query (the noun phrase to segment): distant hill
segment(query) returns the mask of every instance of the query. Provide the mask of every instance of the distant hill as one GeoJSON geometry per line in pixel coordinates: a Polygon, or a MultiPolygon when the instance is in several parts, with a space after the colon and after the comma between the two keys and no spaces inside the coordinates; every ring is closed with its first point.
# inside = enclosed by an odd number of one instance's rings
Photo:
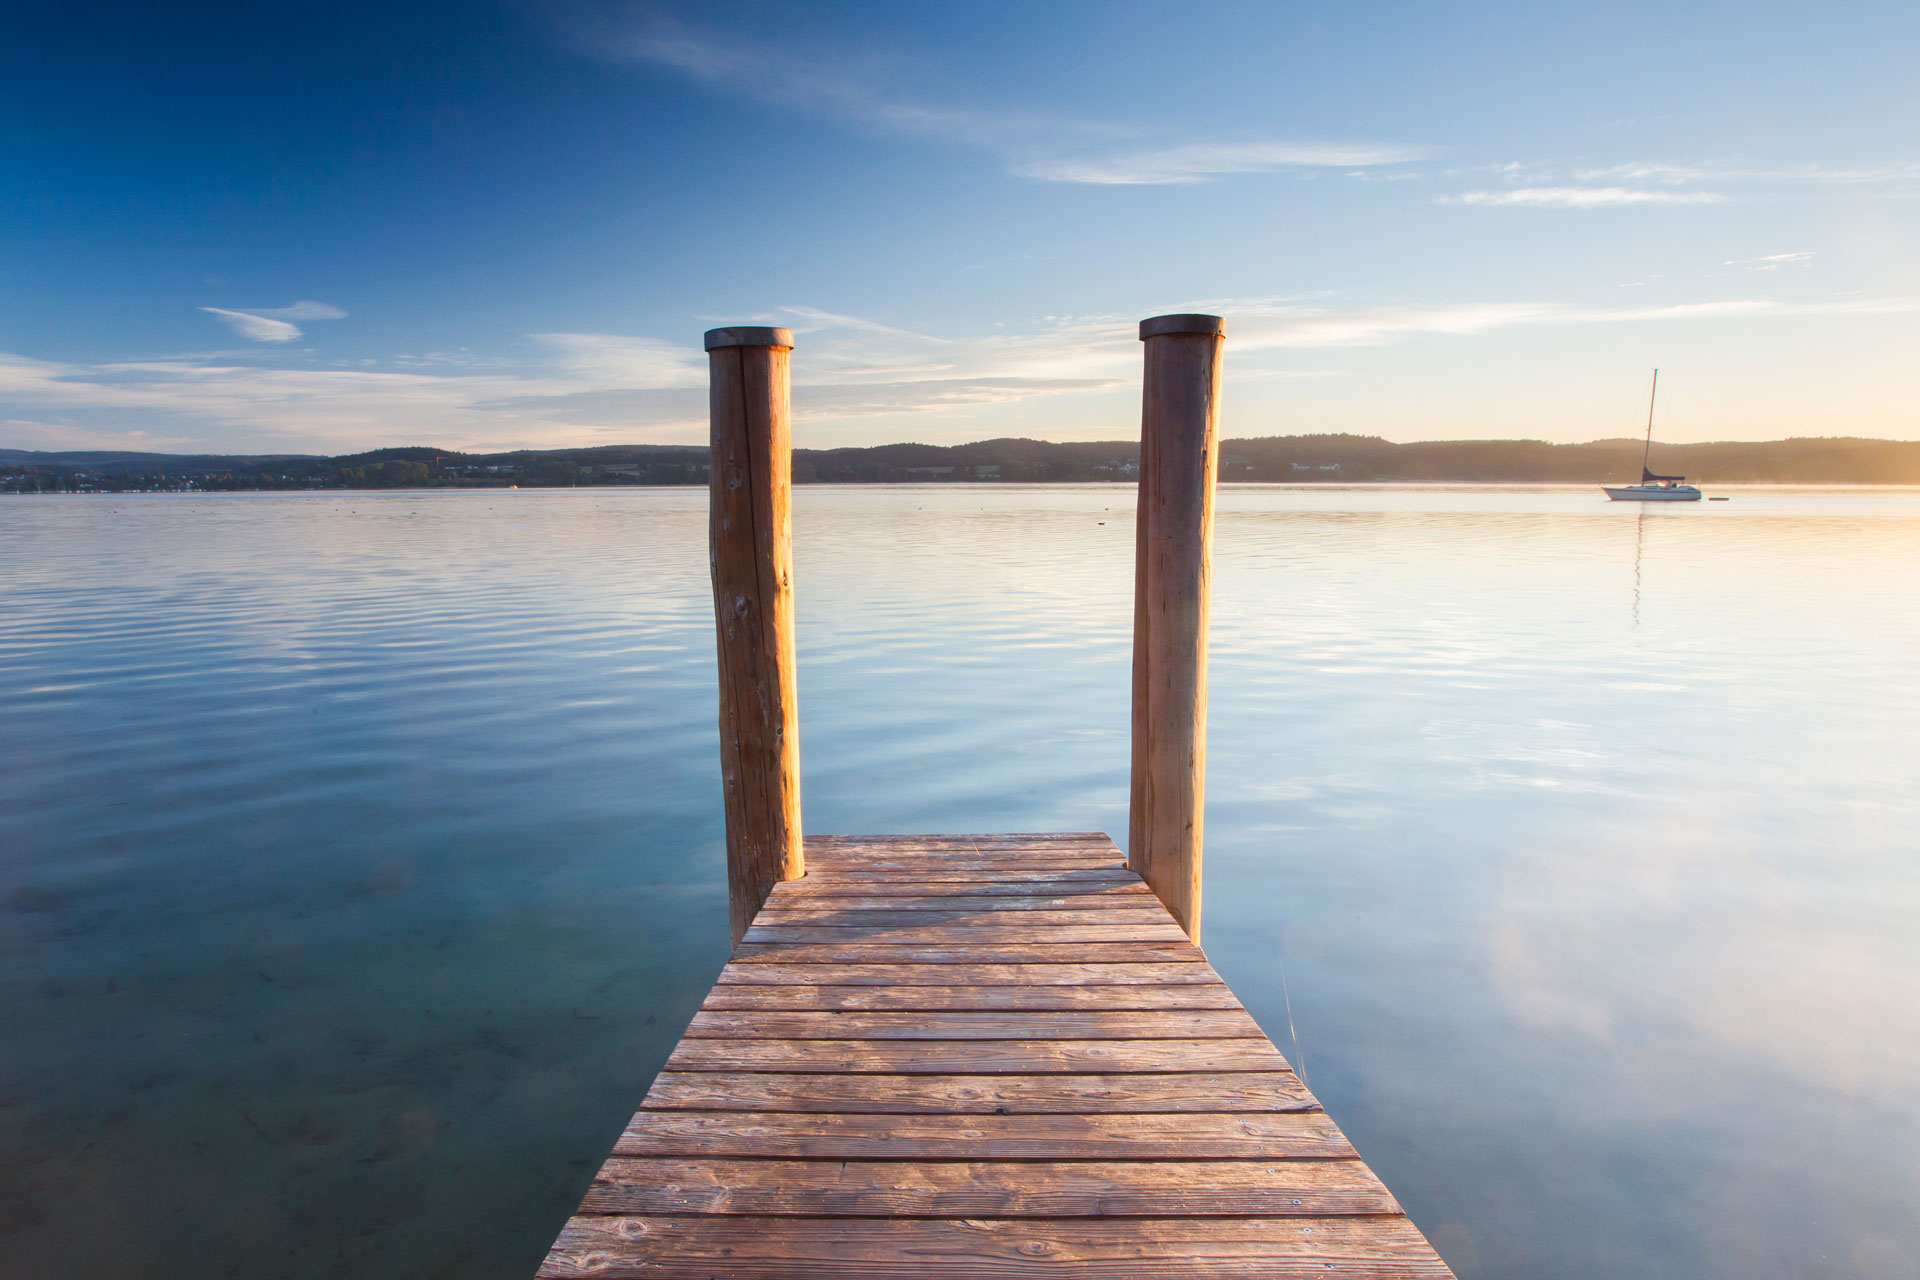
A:
{"type": "MultiPolygon", "coordinates": [[[[700,446],[633,445],[474,454],[413,445],[331,457],[312,455],[182,455],[110,451],[38,452],[0,449],[0,491],[94,491],[702,484],[706,482],[707,450],[700,446]]],[[[1638,479],[1643,442],[1628,438],[1564,445],[1525,440],[1444,441],[1397,444],[1374,436],[1312,435],[1223,440],[1220,473],[1222,482],[1298,483],[1371,482],[1592,483],[1638,479]]],[[[796,483],[1126,482],[1137,473],[1137,443],[1130,441],[1080,442],[997,439],[953,446],[906,443],[860,448],[795,450],[793,466],[796,483]]],[[[1839,437],[1654,446],[1653,469],[1707,483],[1920,484],[1920,443],[1839,437]]]]}

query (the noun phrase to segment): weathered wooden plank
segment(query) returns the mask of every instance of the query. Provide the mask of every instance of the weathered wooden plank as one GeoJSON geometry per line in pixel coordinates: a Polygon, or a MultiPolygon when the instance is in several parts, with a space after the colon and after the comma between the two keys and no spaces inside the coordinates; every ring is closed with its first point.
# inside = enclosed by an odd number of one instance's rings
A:
{"type": "Polygon", "coordinates": [[[941,879],[918,876],[830,876],[804,877],[777,885],[769,899],[797,900],[895,897],[909,899],[948,897],[961,898],[970,903],[984,897],[1028,898],[1057,897],[1078,901],[1103,897],[1141,898],[1157,903],[1146,885],[1129,871],[1071,878],[1051,877],[941,879]]]}
{"type": "MultiPolygon", "coordinates": [[[[1059,926],[1104,927],[1170,924],[1164,909],[1157,905],[1126,907],[1098,901],[1078,908],[1041,908],[1008,910],[978,905],[932,909],[918,906],[897,910],[867,906],[843,906],[833,902],[795,907],[764,907],[754,921],[756,926],[886,928],[932,928],[943,925],[1008,930],[1045,930],[1059,926]]],[[[1060,900],[1039,898],[1040,903],[1060,900]]]]}
{"type": "Polygon", "coordinates": [[[1240,1159],[1352,1159],[1355,1153],[1333,1122],[1320,1112],[1133,1114],[1121,1116],[1094,1114],[965,1115],[697,1112],[644,1109],[636,1113],[615,1145],[614,1155],[626,1157],[726,1157],[790,1159],[997,1160],[1124,1159],[1177,1160],[1240,1159]]]}
{"type": "Polygon", "coordinates": [[[917,1162],[675,1159],[615,1159],[606,1162],[580,1207],[584,1214],[711,1214],[843,1217],[1164,1217],[1175,1204],[1184,1218],[1223,1216],[1305,1217],[1401,1213],[1400,1207],[1374,1174],[1358,1160],[1061,1162],[917,1162]]]}
{"type": "MultiPolygon", "coordinates": [[[[1134,872],[1119,867],[1063,868],[1047,870],[1025,869],[962,869],[944,866],[901,870],[884,869],[821,873],[821,882],[850,886],[862,891],[866,885],[890,884],[936,888],[950,883],[981,887],[999,884],[1044,883],[1100,885],[1122,885],[1145,884],[1134,872]]],[[[805,886],[808,877],[792,882],[805,886]]]]}
{"type": "Polygon", "coordinates": [[[958,840],[935,840],[913,837],[896,837],[882,842],[872,842],[858,845],[808,842],[807,853],[810,858],[816,855],[825,860],[821,865],[832,866],[871,857],[893,857],[935,860],[950,858],[993,858],[1016,859],[1072,858],[1092,856],[1114,858],[1120,852],[1111,841],[1099,839],[1028,841],[958,840]]]}
{"type": "Polygon", "coordinates": [[[1088,855],[1063,856],[944,856],[926,859],[896,855],[876,855],[843,865],[815,868],[820,875],[861,877],[880,874],[905,874],[946,878],[965,878],[1017,873],[1064,876],[1073,873],[1110,873],[1124,869],[1124,862],[1113,855],[1088,855]]]}
{"type": "Polygon", "coordinates": [[[1241,1005],[1225,985],[1191,983],[1160,985],[1138,983],[1116,988],[1059,985],[1037,986],[967,985],[963,986],[759,985],[733,983],[716,985],[702,1004],[703,1010],[763,1010],[790,1012],[844,1010],[893,1011],[971,1010],[1104,1010],[1112,1012],[1165,1009],[1191,1010],[1198,1009],[1239,1010],[1241,1005]]]}
{"type": "Polygon", "coordinates": [[[919,833],[806,835],[809,853],[816,844],[823,849],[879,847],[902,845],[946,847],[956,845],[1024,848],[1054,845],[1094,844],[1104,848],[1112,848],[1111,838],[1104,832],[1083,831],[1077,832],[963,833],[919,833]]]}
{"type": "Polygon", "coordinates": [[[696,1013],[686,1033],[687,1037],[777,1040],[901,1040],[905,1041],[1114,1039],[1131,1040],[1263,1039],[1261,1029],[1244,1010],[1076,1011],[926,1011],[911,1012],[823,1011],[724,1011],[704,1009],[696,1013]]]}
{"type": "Polygon", "coordinates": [[[1190,943],[1134,942],[1026,943],[1002,942],[924,944],[873,942],[774,943],[742,943],[733,954],[734,964],[773,962],[792,964],[818,963],[841,964],[1096,964],[1100,963],[1161,964],[1203,960],[1204,953],[1190,943]]]}
{"type": "Polygon", "coordinates": [[[977,923],[931,924],[913,923],[865,927],[850,921],[843,924],[768,924],[757,922],[742,936],[743,943],[837,944],[866,942],[879,943],[978,945],[1030,942],[1047,946],[1074,943],[1150,942],[1185,943],[1185,933],[1167,919],[1143,923],[1115,924],[1061,924],[1042,930],[1025,928],[1021,924],[982,920],[977,923]]]}
{"type": "Polygon", "coordinates": [[[1016,985],[1023,986],[1076,985],[1087,986],[1136,985],[1219,984],[1223,979],[1198,955],[1171,962],[1123,963],[1105,962],[1087,963],[1028,962],[1005,964],[955,963],[784,963],[774,960],[729,963],[722,971],[717,984],[787,985],[962,986],[1016,985]]]}
{"type": "Polygon", "coordinates": [[[861,896],[811,893],[805,890],[788,893],[777,887],[759,916],[766,921],[804,915],[862,912],[986,913],[995,912],[1024,919],[1033,913],[1043,916],[1065,912],[1105,912],[1152,913],[1165,911],[1142,885],[1128,889],[1053,895],[1027,894],[1012,896],[966,893],[929,895],[922,892],[861,896]]]}
{"type": "Polygon", "coordinates": [[[1318,1111],[1320,1105],[1292,1072],[1274,1071],[1202,1074],[1018,1075],[904,1075],[880,1077],[841,1073],[808,1074],[683,1072],[667,1071],[658,1074],[642,1105],[644,1109],[770,1111],[895,1114],[1136,1114],[1157,1113],[1318,1111]]]}
{"type": "Polygon", "coordinates": [[[978,851],[1031,854],[1068,853],[1090,849],[1111,852],[1116,848],[1110,839],[1099,833],[1068,833],[1048,835],[941,835],[899,834],[853,840],[828,837],[819,839],[808,837],[807,850],[809,856],[817,850],[825,856],[856,856],[863,851],[904,850],[926,853],[944,853],[978,851]]]}
{"type": "Polygon", "coordinates": [[[1067,1280],[1115,1280],[1119,1277],[1178,1276],[1185,1280],[1282,1280],[1334,1276],[1349,1280],[1444,1280],[1452,1275],[1406,1218],[1385,1216],[1307,1220],[1292,1218],[1126,1219],[881,1219],[582,1215],[570,1221],[539,1274],[545,1280],[595,1277],[599,1280],[822,1280],[826,1278],[936,1276],[946,1280],[999,1280],[1028,1276],[1067,1280]]]}
{"type": "Polygon", "coordinates": [[[888,1041],[840,1040],[773,1041],[684,1038],[668,1057],[667,1070],[957,1074],[961,1073],[1061,1073],[1278,1071],[1291,1069],[1283,1056],[1266,1039],[994,1041],[888,1041]]]}

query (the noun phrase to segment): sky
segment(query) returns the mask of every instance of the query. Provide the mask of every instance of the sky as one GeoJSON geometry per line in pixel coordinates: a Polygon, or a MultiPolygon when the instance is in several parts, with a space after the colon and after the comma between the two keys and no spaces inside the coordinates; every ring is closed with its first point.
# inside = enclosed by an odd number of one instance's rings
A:
{"type": "Polygon", "coordinates": [[[408,443],[459,449],[705,442],[706,328],[752,322],[793,328],[795,444],[812,447],[998,438],[1119,439],[1138,434],[1141,318],[1176,310],[1227,318],[1222,430],[1230,438],[1345,431],[1403,440],[1512,437],[1573,441],[1639,434],[1651,368],[1661,368],[1658,438],[1672,442],[1827,435],[1920,439],[1920,5],[1911,4],[1032,4],[658,4],[546,2],[110,5],[75,2],[16,10],[0,43],[0,448],[333,453],[408,443]]]}

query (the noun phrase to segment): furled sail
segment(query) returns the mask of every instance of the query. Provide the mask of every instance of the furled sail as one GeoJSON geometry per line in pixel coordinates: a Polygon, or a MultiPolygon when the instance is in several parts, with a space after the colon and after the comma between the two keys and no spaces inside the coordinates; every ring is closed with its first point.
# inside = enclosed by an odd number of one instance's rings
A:
{"type": "Polygon", "coordinates": [[[1642,483],[1652,483],[1667,482],[1682,483],[1686,481],[1686,476],[1660,475],[1654,474],[1643,466],[1643,476],[1642,483]]]}

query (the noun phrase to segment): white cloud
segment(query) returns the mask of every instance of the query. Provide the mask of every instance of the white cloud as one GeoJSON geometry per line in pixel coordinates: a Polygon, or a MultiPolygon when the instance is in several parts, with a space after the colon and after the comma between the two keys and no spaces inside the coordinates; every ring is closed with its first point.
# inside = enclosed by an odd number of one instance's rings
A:
{"type": "Polygon", "coordinates": [[[253,313],[214,307],[201,307],[202,310],[222,320],[239,336],[257,342],[281,343],[299,339],[303,331],[293,323],[253,313]]]}
{"type": "Polygon", "coordinates": [[[1749,271],[1766,272],[1776,271],[1785,266],[1805,266],[1810,265],[1815,255],[1810,251],[1801,251],[1767,255],[1751,259],[1728,260],[1722,265],[1738,267],[1749,271]]]}
{"type": "Polygon", "coordinates": [[[1889,298],[1818,302],[1783,302],[1766,299],[1739,299],[1640,307],[1587,307],[1545,302],[1490,303],[1333,309],[1254,301],[1240,304],[1213,304],[1213,309],[1228,316],[1228,339],[1233,351],[1372,346],[1428,335],[1472,336],[1516,328],[1712,320],[1906,314],[1920,312],[1920,299],[1889,298]]]}
{"type": "Polygon", "coordinates": [[[1438,202],[1494,206],[1519,206],[1585,209],[1639,205],[1702,205],[1725,202],[1726,196],[1708,192],[1687,192],[1614,186],[1596,187],[1553,186],[1471,191],[1459,195],[1438,197],[1438,202]]]}
{"type": "Polygon", "coordinates": [[[1030,161],[1013,167],[1014,174],[1050,181],[1110,185],[1145,185],[1190,184],[1223,175],[1266,172],[1291,168],[1330,168],[1351,169],[1404,163],[1419,159],[1423,153],[1414,148],[1352,144],[1256,142],[1224,144],[1202,143],[1102,157],[1057,157],[1030,161]]]}
{"type": "Polygon", "coordinates": [[[1843,169],[1814,165],[1785,166],[1762,168],[1732,164],[1709,164],[1691,165],[1657,162],[1630,162],[1576,172],[1575,177],[1583,181],[1649,181],[1680,185],[1696,182],[1740,182],[1852,186],[1910,182],[1920,178],[1920,165],[1902,164],[1843,169]]]}
{"type": "Polygon", "coordinates": [[[326,303],[304,300],[285,307],[234,309],[204,306],[199,309],[221,319],[238,335],[252,341],[267,343],[284,343],[303,337],[303,330],[293,322],[344,318],[347,313],[343,310],[326,303]]]}

